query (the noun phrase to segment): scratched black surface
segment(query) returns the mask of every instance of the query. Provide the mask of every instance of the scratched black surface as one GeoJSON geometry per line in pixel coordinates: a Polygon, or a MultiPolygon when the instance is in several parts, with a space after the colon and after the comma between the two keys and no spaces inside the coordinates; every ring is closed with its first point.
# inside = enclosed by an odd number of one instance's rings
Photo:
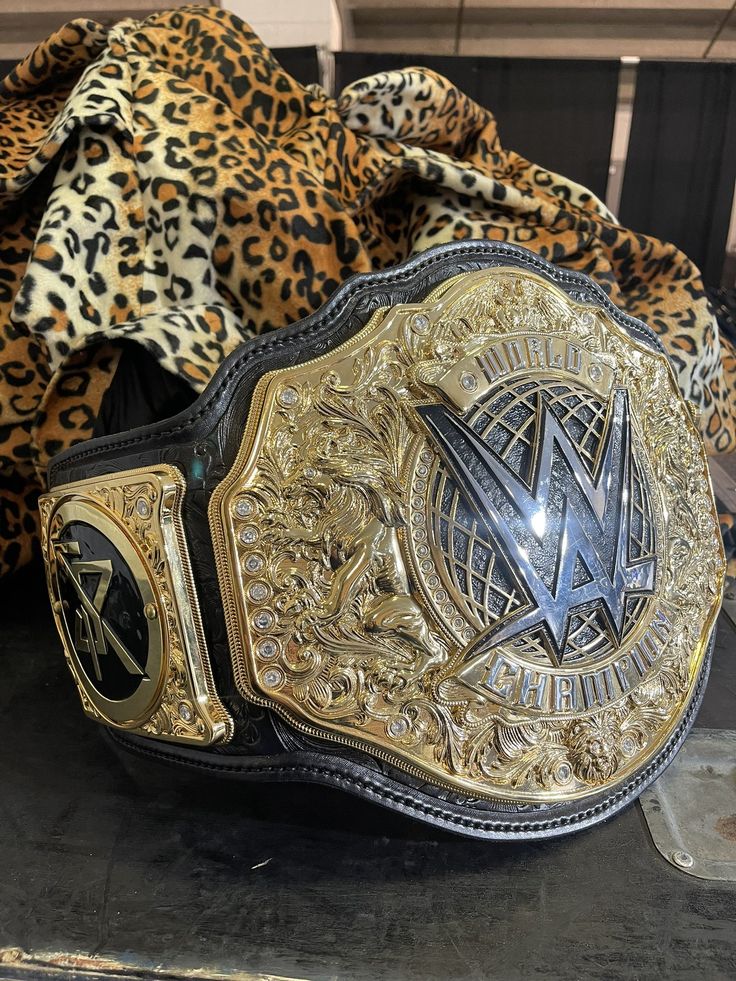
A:
{"type": "MultiPolygon", "coordinates": [[[[206,976],[232,972],[315,979],[557,979],[666,978],[729,979],[736,977],[736,886],[698,881],[670,867],[653,848],[638,805],[593,830],[557,842],[503,845],[468,841],[428,829],[334,791],[315,787],[252,786],[218,782],[118,758],[79,710],[50,619],[38,568],[0,586],[0,948],[15,947],[48,962],[48,953],[93,954],[117,963],[121,972],[145,973],[159,964],[177,977],[197,968],[206,976]]],[[[712,678],[698,724],[734,728],[736,634],[722,619],[712,678]]],[[[0,964],[0,977],[27,976],[25,971],[0,964]]]]}

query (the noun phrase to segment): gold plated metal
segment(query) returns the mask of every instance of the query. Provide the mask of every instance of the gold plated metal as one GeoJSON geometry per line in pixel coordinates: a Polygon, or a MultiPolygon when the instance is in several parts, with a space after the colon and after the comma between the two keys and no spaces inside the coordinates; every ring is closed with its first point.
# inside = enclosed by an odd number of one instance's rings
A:
{"type": "Polygon", "coordinates": [[[474,796],[539,803],[581,799],[627,778],[656,756],[672,736],[694,691],[720,602],[725,562],[702,443],[666,358],[629,335],[602,309],[579,304],[540,276],[504,267],[454,277],[421,303],[380,310],[357,336],[333,352],[304,365],[267,374],[258,385],[237,460],[211,500],[210,522],[237,683],[244,697],[279,711],[302,731],[366,750],[420,776],[474,796]],[[554,546],[569,596],[595,595],[598,579],[603,600],[563,610],[549,602],[544,623],[535,621],[530,589],[542,573],[520,575],[493,528],[514,508],[527,508],[533,534],[526,552],[554,546]],[[465,487],[449,463],[454,420],[460,420],[478,461],[485,455],[506,495],[493,522],[466,502],[491,491],[470,488],[478,468],[468,467],[465,487]],[[604,576],[593,568],[598,545],[582,521],[611,528],[613,473],[621,483],[617,520],[625,535],[604,576]],[[555,494],[553,468],[569,491],[557,539],[533,525],[555,494]],[[447,430],[442,453],[436,435],[447,430]]]}
{"type": "Polygon", "coordinates": [[[229,739],[233,726],[216,693],[209,665],[180,513],[185,481],[177,468],[161,465],[64,485],[41,497],[42,543],[54,616],[85,712],[97,721],[140,734],[183,743],[205,745],[229,739]]]}

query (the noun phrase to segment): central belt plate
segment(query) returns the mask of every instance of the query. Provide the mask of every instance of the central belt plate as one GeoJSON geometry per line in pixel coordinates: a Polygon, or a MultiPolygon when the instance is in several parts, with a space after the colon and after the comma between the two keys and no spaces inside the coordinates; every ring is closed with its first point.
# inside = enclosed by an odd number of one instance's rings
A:
{"type": "Polygon", "coordinates": [[[283,713],[301,731],[363,749],[425,778],[471,795],[531,802],[575,800],[624,780],[651,760],[671,738],[693,694],[719,604],[724,559],[702,443],[665,356],[631,334],[602,309],[577,303],[550,282],[527,272],[503,267],[454,277],[419,304],[380,309],[356,337],[321,359],[266,375],[257,386],[237,461],[212,498],[210,518],[237,683],[243,695],[283,713]]]}

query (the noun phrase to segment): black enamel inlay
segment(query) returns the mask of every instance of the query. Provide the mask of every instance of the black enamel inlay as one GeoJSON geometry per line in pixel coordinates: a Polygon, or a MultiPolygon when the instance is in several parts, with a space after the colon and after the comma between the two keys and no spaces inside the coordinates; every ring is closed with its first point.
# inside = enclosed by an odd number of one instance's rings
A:
{"type": "MultiPolygon", "coordinates": [[[[113,574],[100,612],[102,618],[145,673],[148,656],[149,630],[141,594],[132,572],[120,553],[110,540],[96,528],[84,522],[73,522],[65,526],[59,538],[63,542],[76,542],[80,550],[78,558],[84,561],[110,560],[113,574]]],[[[59,569],[59,591],[69,634],[81,666],[94,688],[107,699],[118,701],[128,699],[137,691],[145,675],[131,673],[108,641],[105,645],[105,653],[98,655],[101,678],[97,677],[92,653],[83,649],[76,643],[78,611],[82,605],[73,584],[60,564],[59,569]]],[[[79,575],[81,586],[88,598],[93,600],[100,578],[100,573],[89,572],[79,575]]]]}

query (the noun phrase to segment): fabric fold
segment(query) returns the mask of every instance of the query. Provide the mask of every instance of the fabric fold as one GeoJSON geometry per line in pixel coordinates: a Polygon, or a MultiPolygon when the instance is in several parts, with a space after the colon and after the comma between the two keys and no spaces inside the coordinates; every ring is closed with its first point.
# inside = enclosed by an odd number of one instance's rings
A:
{"type": "Polygon", "coordinates": [[[50,455],[91,435],[102,398],[117,368],[121,340],[138,343],[165,368],[200,392],[221,362],[244,338],[294,322],[319,308],[345,278],[357,272],[383,268],[437,243],[474,237],[515,242],[563,266],[590,274],[622,309],[655,327],[671,354],[682,392],[702,409],[702,428],[712,451],[731,450],[736,438],[733,410],[734,354],[730,339],[721,339],[697,268],[672,245],[621,227],[602,202],[582,186],[537,166],[504,146],[493,115],[436,73],[420,68],[383,73],[350,85],[336,100],[291,78],[242,20],[218,8],[194,6],[105,27],[88,20],[71,21],[35,49],[0,85],[0,489],[0,574],[29,558],[36,535],[35,501],[50,455]]]}

